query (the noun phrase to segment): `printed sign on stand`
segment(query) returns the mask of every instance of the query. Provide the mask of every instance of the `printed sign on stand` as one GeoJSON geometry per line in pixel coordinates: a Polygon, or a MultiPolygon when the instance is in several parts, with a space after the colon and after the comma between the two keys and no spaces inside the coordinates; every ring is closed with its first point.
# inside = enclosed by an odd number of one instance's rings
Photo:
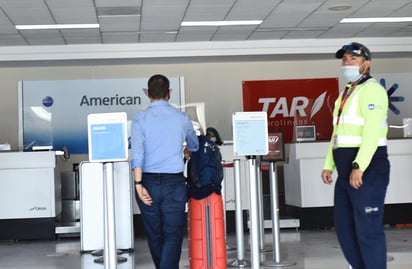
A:
{"type": "Polygon", "coordinates": [[[234,156],[245,156],[266,155],[268,152],[268,136],[267,113],[259,111],[257,112],[235,112],[233,115],[233,130],[234,152],[234,156]]]}
{"type": "Polygon", "coordinates": [[[123,161],[128,160],[128,148],[127,125],[127,114],[124,112],[119,112],[117,113],[105,113],[89,114],[87,118],[88,124],[88,136],[89,158],[89,162],[106,162],[123,161]]]}

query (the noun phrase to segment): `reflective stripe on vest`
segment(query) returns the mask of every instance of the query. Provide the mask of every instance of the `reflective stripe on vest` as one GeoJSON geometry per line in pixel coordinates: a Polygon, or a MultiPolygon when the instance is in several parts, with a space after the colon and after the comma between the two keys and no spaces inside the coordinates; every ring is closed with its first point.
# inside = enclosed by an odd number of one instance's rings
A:
{"type": "MultiPolygon", "coordinates": [[[[357,115],[356,113],[358,105],[359,99],[359,95],[362,90],[369,81],[365,81],[367,82],[363,83],[360,89],[355,91],[352,98],[348,111],[346,115],[341,115],[339,124],[349,124],[361,126],[365,125],[364,118],[357,115]]],[[[335,116],[333,120],[334,124],[336,125],[338,116],[335,116]]]]}
{"type": "MultiPolygon", "coordinates": [[[[357,145],[361,145],[362,141],[362,137],[360,136],[337,136],[336,139],[337,145],[352,145],[356,146],[357,145]]],[[[387,139],[385,138],[380,138],[378,142],[378,146],[386,146],[387,144],[387,139]]]]}

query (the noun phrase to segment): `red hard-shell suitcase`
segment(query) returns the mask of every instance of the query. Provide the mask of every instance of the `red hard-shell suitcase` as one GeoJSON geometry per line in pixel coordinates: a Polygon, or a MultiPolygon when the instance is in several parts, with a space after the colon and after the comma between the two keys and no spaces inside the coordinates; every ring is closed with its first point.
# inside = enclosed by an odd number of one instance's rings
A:
{"type": "Polygon", "coordinates": [[[199,200],[192,198],[189,200],[188,219],[189,237],[188,235],[189,249],[189,261],[191,269],[226,269],[226,247],[224,225],[223,204],[221,195],[213,193],[206,198],[199,200]]]}

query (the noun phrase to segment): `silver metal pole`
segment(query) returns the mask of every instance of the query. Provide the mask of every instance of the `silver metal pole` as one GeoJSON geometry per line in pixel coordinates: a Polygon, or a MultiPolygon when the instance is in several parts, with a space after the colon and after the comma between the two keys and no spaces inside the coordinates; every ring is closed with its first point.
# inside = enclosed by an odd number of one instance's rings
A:
{"type": "Polygon", "coordinates": [[[271,193],[271,198],[272,220],[272,227],[273,261],[268,261],[262,262],[262,266],[275,267],[284,267],[296,265],[296,262],[280,262],[280,229],[279,218],[278,195],[278,190],[276,173],[275,166],[274,162],[270,162],[269,169],[269,174],[271,193]]]}
{"type": "Polygon", "coordinates": [[[237,259],[234,260],[228,263],[228,267],[250,267],[250,261],[245,259],[244,254],[245,250],[244,243],[243,220],[243,213],[241,199],[241,193],[240,170],[240,160],[236,158],[233,162],[234,172],[234,176],[235,198],[235,213],[236,223],[235,221],[236,229],[237,251],[237,259]]]}
{"type": "Polygon", "coordinates": [[[107,162],[109,163],[104,163],[104,232],[105,230],[104,237],[105,246],[104,251],[104,269],[115,269],[117,265],[117,260],[116,239],[115,230],[116,232],[115,224],[114,191],[114,168],[112,162],[107,162]]]}
{"type": "Polygon", "coordinates": [[[262,178],[258,160],[257,160],[256,164],[257,192],[258,209],[259,227],[259,247],[260,251],[264,251],[265,244],[264,235],[264,223],[263,202],[263,195],[262,178]]]}
{"type": "Polygon", "coordinates": [[[256,165],[256,157],[251,155],[248,161],[249,170],[250,192],[250,232],[251,264],[251,268],[254,269],[260,268],[259,245],[259,219],[257,195],[257,183],[256,172],[257,174],[256,165]]]}
{"type": "Polygon", "coordinates": [[[227,237],[227,226],[226,207],[226,190],[225,185],[227,180],[226,177],[225,166],[225,162],[223,159],[222,163],[223,167],[223,173],[224,175],[223,180],[221,185],[222,187],[221,191],[223,203],[223,208],[224,226],[224,231],[226,246],[226,250],[232,250],[236,249],[228,244],[226,239],[227,237]]]}

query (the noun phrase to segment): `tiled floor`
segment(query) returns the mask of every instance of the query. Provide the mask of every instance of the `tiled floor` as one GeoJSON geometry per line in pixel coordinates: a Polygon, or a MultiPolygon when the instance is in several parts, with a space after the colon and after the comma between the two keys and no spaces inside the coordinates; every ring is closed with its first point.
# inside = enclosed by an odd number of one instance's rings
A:
{"type": "MultiPolygon", "coordinates": [[[[65,269],[79,268],[84,269],[104,268],[103,264],[93,262],[97,258],[89,253],[80,254],[80,240],[77,236],[50,241],[0,241],[0,269],[50,269],[54,268],[65,269]]],[[[284,264],[288,262],[297,264],[281,268],[302,269],[347,269],[348,266],[342,255],[333,230],[303,230],[299,231],[282,229],[280,233],[280,263],[284,264]]],[[[388,257],[392,260],[388,262],[388,269],[412,269],[412,229],[387,228],[386,232],[388,243],[388,257]]],[[[120,254],[128,260],[116,266],[120,269],[139,268],[150,269],[154,268],[151,261],[144,238],[136,238],[134,252],[120,254]]],[[[268,231],[265,235],[265,243],[267,247],[260,252],[261,260],[274,261],[272,246],[272,234],[268,231]]],[[[189,268],[188,263],[187,240],[184,241],[181,268],[189,268]]],[[[238,251],[234,250],[228,250],[227,260],[229,265],[238,258],[238,251]]],[[[228,249],[236,247],[236,234],[228,234],[227,239],[228,249]]],[[[244,257],[246,261],[250,261],[250,251],[246,241],[245,246],[244,257]]]]}

